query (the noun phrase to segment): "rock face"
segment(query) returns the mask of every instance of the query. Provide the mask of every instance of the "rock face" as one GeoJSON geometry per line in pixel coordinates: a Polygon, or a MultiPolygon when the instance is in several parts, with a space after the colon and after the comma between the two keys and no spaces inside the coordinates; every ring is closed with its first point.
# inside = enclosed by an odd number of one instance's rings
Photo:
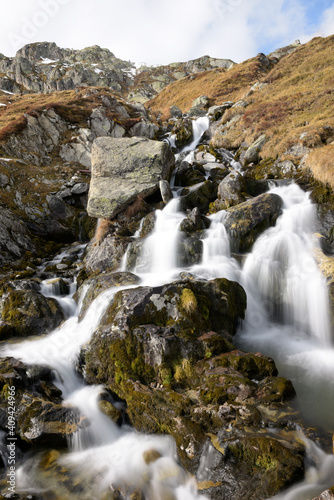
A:
{"type": "Polygon", "coordinates": [[[116,91],[121,91],[124,87],[132,84],[131,71],[135,68],[131,62],[119,60],[116,56],[107,49],[103,49],[96,45],[82,50],[63,49],[50,42],[28,44],[19,50],[14,58],[3,58],[0,62],[0,71],[6,75],[0,79],[0,85],[7,90],[15,93],[22,89],[27,90],[46,93],[71,89],[83,84],[94,86],[109,87],[116,91]]]}
{"type": "Polygon", "coordinates": [[[138,138],[126,138],[122,139],[106,138],[99,138],[94,142],[92,154],[92,173],[87,210],[90,216],[101,218],[113,218],[135,200],[138,196],[144,198],[153,193],[159,188],[159,180],[169,180],[174,163],[174,157],[167,143],[138,138]]]}

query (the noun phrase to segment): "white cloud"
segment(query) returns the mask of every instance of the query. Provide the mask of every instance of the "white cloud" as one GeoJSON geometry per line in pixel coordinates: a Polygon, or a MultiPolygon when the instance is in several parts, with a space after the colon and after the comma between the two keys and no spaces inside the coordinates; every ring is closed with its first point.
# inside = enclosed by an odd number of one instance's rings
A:
{"type": "MultiPolygon", "coordinates": [[[[129,60],[151,64],[165,64],[176,61],[185,61],[207,54],[214,57],[229,58],[239,62],[253,56],[260,52],[269,52],[280,46],[290,43],[297,38],[310,38],[315,26],[309,28],[309,21],[306,16],[308,0],[214,0],[97,0],[93,3],[89,0],[12,0],[3,7],[3,16],[6,20],[6,28],[0,33],[0,51],[8,55],[14,55],[17,49],[24,44],[39,41],[54,41],[61,47],[81,48],[95,44],[108,48],[118,57],[129,60]]],[[[334,5],[324,13],[318,29],[321,34],[328,35],[334,31],[334,5]]]]}

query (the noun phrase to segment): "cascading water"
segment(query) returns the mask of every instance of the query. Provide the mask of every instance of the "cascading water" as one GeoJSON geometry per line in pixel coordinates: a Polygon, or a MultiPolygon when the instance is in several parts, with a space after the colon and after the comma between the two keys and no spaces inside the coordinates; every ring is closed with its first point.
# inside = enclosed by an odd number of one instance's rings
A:
{"type": "MultiPolygon", "coordinates": [[[[229,238],[224,226],[224,212],[210,216],[211,225],[203,237],[203,261],[186,269],[193,275],[205,279],[223,277],[240,282],[247,291],[248,307],[245,321],[237,336],[237,342],[241,347],[273,356],[282,375],[292,379],[304,414],[321,425],[332,426],[334,410],[334,352],[329,321],[326,285],[317,268],[313,255],[314,243],[312,236],[315,213],[308,195],[295,185],[272,189],[284,200],[284,210],[275,227],[267,230],[258,240],[243,267],[231,256],[229,238]]],[[[28,364],[48,365],[57,372],[57,385],[62,390],[65,405],[78,408],[91,424],[76,433],[69,444],[71,452],[59,458],[59,463],[72,471],[85,492],[79,495],[80,499],[100,498],[111,483],[115,487],[126,484],[131,488],[140,485],[146,496],[153,499],[168,498],[169,493],[177,500],[196,500],[207,498],[197,493],[195,480],[177,465],[175,442],[167,436],[149,436],[138,434],[124,425],[120,430],[99,410],[98,399],[103,388],[98,386],[85,386],[73,368],[82,345],[88,342],[117,288],[101,293],[90,306],[82,321],[78,321],[78,311],[59,328],[44,338],[5,346],[1,355],[13,356],[28,364]],[[147,464],[143,458],[145,451],[155,449],[162,458],[147,464]]],[[[180,274],[177,257],[179,226],[186,215],[179,211],[179,199],[175,198],[161,211],[157,211],[154,233],[146,239],[143,252],[135,271],[142,279],[141,284],[153,286],[173,280],[180,274]]],[[[333,456],[324,454],[307,441],[319,464],[316,470],[311,468],[305,482],[283,495],[277,496],[277,500],[305,500],[329,487],[334,473],[333,456]]],[[[22,467],[18,476],[18,489],[34,491],[47,487],[32,474],[36,466],[33,458],[22,467]]],[[[194,138],[197,142],[188,147],[195,147],[208,124],[206,116],[194,124],[194,138]]]]}
{"type": "Polygon", "coordinates": [[[316,244],[313,238],[315,227],[315,206],[311,204],[308,193],[304,193],[297,185],[291,185],[271,190],[281,196],[284,202],[284,210],[275,227],[267,230],[256,242],[251,254],[246,259],[241,278],[241,283],[247,292],[248,304],[244,325],[237,335],[237,341],[240,347],[252,351],[259,351],[274,358],[281,374],[292,380],[297,393],[299,405],[306,419],[328,429],[333,429],[334,401],[334,352],[333,339],[330,323],[329,304],[326,283],[318,268],[313,254],[316,244]]]}

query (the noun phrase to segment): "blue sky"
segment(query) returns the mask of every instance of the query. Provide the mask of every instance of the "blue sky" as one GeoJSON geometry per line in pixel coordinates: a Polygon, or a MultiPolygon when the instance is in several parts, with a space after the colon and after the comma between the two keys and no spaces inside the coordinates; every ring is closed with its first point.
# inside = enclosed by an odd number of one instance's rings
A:
{"type": "Polygon", "coordinates": [[[299,38],[303,43],[316,36],[327,36],[334,33],[334,0],[149,0],[65,0],[11,0],[2,7],[3,24],[0,36],[0,52],[12,57],[21,46],[38,41],[54,41],[60,46],[78,49],[95,44],[108,48],[118,57],[138,63],[154,65],[193,59],[207,54],[213,57],[230,59],[239,62],[262,52],[266,54],[299,38]]]}

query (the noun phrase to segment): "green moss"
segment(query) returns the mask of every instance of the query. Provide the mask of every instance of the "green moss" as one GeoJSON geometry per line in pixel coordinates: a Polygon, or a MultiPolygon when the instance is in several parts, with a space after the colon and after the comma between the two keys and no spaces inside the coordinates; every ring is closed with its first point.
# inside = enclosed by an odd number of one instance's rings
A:
{"type": "Polygon", "coordinates": [[[184,310],[187,313],[191,315],[195,312],[198,306],[198,303],[196,297],[193,292],[193,291],[188,288],[184,288],[181,295],[180,302],[181,306],[184,310]]]}

